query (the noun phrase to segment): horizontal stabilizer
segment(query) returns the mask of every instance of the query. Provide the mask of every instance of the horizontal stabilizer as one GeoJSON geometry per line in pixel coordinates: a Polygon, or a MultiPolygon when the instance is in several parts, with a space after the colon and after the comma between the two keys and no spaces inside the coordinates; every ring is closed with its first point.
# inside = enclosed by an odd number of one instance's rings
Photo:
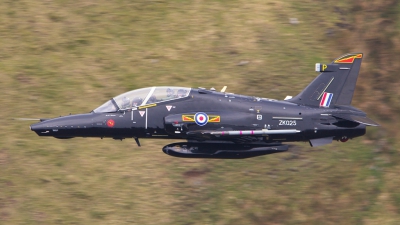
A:
{"type": "Polygon", "coordinates": [[[369,126],[379,126],[379,124],[370,119],[370,118],[357,115],[345,114],[335,114],[331,116],[342,119],[355,122],[369,126]]]}
{"type": "Polygon", "coordinates": [[[358,116],[351,116],[354,120],[355,121],[359,123],[364,124],[368,126],[379,126],[379,124],[370,119],[370,118],[358,116]]]}

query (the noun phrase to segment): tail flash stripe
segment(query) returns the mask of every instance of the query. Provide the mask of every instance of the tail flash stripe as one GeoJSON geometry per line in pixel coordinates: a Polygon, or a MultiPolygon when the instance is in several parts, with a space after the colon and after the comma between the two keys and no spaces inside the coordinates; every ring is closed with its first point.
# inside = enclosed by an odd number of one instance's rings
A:
{"type": "Polygon", "coordinates": [[[333,97],[333,93],[330,93],[324,92],[323,97],[321,100],[320,105],[320,107],[329,107],[332,99],[333,97]]]}
{"type": "Polygon", "coordinates": [[[329,93],[329,98],[327,102],[327,106],[328,108],[330,104],[333,96],[333,94],[329,93]]]}
{"type": "Polygon", "coordinates": [[[338,60],[336,61],[339,63],[353,63],[354,61],[354,56],[346,58],[338,60]]]}
{"type": "Polygon", "coordinates": [[[338,59],[333,62],[335,63],[353,63],[356,58],[362,58],[363,55],[362,54],[358,54],[356,55],[352,55],[348,56],[348,55],[338,59]]]}
{"type": "Polygon", "coordinates": [[[326,92],[324,92],[323,96],[320,103],[320,107],[322,107],[324,102],[325,102],[326,96],[326,92]]]}

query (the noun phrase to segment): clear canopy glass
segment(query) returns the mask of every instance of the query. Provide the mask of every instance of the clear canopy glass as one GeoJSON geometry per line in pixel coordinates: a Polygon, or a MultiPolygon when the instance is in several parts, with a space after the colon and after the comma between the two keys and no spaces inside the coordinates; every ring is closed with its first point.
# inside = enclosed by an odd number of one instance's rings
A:
{"type": "Polygon", "coordinates": [[[116,112],[117,110],[117,108],[115,104],[113,104],[112,100],[110,100],[108,101],[99,107],[92,111],[96,113],[111,112],[116,112]]]}
{"type": "Polygon", "coordinates": [[[119,110],[124,110],[129,109],[148,104],[152,104],[162,102],[183,98],[188,96],[190,92],[190,88],[180,87],[152,87],[148,88],[144,88],[131,91],[122,94],[115,97],[94,110],[95,113],[110,112],[115,112],[119,110]]]}

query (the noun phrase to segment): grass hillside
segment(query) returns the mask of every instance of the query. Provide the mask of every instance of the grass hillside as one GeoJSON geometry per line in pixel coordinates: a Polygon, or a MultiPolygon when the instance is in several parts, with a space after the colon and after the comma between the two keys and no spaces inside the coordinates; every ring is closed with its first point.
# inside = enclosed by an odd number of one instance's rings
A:
{"type": "Polygon", "coordinates": [[[46,1],[17,0],[0,2],[0,86],[1,90],[0,169],[0,224],[398,224],[400,220],[399,141],[400,79],[397,75],[400,49],[400,4],[393,0],[352,1],[268,0],[193,1],[165,0],[131,1],[125,0],[111,1],[69,0],[46,1]],[[298,143],[287,153],[242,160],[179,159],[163,154],[161,149],[168,141],[143,140],[140,148],[131,140],[117,141],[110,139],[77,138],[66,140],[39,137],[29,130],[29,122],[13,121],[15,117],[48,118],[91,111],[112,97],[124,92],[141,87],[165,85],[220,88],[226,84],[229,92],[280,99],[300,92],[317,74],[313,72],[315,62],[327,63],[347,52],[365,52],[365,58],[361,70],[353,105],[367,112],[369,116],[383,125],[378,128],[369,128],[366,136],[344,143],[337,143],[313,149],[306,143],[298,143]]]}

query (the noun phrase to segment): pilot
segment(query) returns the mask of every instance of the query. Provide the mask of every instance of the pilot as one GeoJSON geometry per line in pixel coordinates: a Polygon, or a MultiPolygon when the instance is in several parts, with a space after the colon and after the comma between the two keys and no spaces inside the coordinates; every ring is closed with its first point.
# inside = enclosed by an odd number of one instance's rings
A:
{"type": "Polygon", "coordinates": [[[174,90],[170,88],[168,88],[167,91],[167,96],[168,98],[173,97],[174,93],[174,90]]]}
{"type": "Polygon", "coordinates": [[[143,99],[139,97],[137,97],[133,99],[132,102],[132,107],[136,107],[141,105],[143,101],[143,99]]]}
{"type": "Polygon", "coordinates": [[[155,95],[153,95],[148,99],[147,104],[148,104],[156,102],[157,100],[155,95]]]}
{"type": "Polygon", "coordinates": [[[186,96],[186,91],[183,89],[179,89],[177,92],[177,97],[181,98],[182,97],[186,96]]]}
{"type": "Polygon", "coordinates": [[[124,109],[129,108],[130,104],[130,99],[127,97],[123,97],[121,107],[121,109],[124,109]]]}

